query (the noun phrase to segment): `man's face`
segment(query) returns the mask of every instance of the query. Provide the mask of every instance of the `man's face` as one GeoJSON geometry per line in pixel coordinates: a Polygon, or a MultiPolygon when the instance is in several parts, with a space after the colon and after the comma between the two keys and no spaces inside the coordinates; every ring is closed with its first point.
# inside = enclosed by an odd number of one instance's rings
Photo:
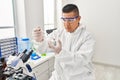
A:
{"type": "Polygon", "coordinates": [[[71,33],[75,31],[79,25],[80,18],[81,17],[77,15],[73,12],[69,12],[71,13],[63,13],[62,16],[64,17],[62,17],[65,29],[66,29],[66,31],[71,33]]]}

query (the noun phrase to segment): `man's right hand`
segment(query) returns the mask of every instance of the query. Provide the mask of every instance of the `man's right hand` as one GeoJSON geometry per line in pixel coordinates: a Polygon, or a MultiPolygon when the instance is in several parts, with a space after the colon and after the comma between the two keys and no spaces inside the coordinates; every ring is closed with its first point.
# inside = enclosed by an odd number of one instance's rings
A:
{"type": "Polygon", "coordinates": [[[44,35],[43,30],[39,27],[35,28],[34,27],[32,34],[33,38],[36,42],[40,42],[44,40],[44,35]]]}

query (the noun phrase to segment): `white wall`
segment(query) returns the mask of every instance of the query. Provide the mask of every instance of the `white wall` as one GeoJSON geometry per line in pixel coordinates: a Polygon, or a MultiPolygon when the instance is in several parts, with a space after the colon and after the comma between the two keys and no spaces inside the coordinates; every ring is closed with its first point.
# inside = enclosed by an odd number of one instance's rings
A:
{"type": "Polygon", "coordinates": [[[56,0],[55,4],[56,2],[55,7],[55,27],[62,27],[60,26],[62,23],[60,18],[62,17],[62,0],[56,0]]]}
{"type": "Polygon", "coordinates": [[[23,37],[27,37],[31,38],[31,33],[33,28],[40,25],[43,29],[44,20],[43,11],[43,0],[17,0],[15,1],[16,5],[15,4],[16,9],[15,7],[16,13],[16,17],[17,15],[16,22],[17,23],[16,26],[17,26],[16,29],[17,29],[16,31],[18,35],[16,36],[23,37]]]}
{"type": "Polygon", "coordinates": [[[15,18],[15,22],[16,34],[17,32],[16,36],[19,37],[17,36],[21,37],[26,36],[26,25],[25,12],[24,0],[14,0],[14,4],[15,18]]]}
{"type": "Polygon", "coordinates": [[[113,65],[118,66],[120,66],[120,30],[119,32],[120,28],[120,4],[119,6],[120,1],[118,0],[63,0],[63,5],[67,3],[73,3],[77,4],[80,10],[80,13],[82,17],[82,22],[86,24],[87,25],[87,29],[93,33],[95,37],[96,41],[96,46],[95,50],[94,61],[97,62],[113,65]]]}
{"type": "Polygon", "coordinates": [[[31,33],[33,28],[39,26],[42,28],[44,27],[44,17],[43,4],[43,0],[25,0],[25,5],[26,19],[26,24],[27,30],[26,30],[28,38],[29,37],[31,37],[31,34],[29,33],[31,33]]]}

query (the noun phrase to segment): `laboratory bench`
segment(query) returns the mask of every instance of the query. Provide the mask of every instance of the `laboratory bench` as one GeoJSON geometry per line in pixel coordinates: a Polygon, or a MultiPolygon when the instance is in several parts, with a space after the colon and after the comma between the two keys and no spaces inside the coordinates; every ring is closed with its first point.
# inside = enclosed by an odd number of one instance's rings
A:
{"type": "Polygon", "coordinates": [[[54,58],[54,53],[46,53],[46,55],[44,56],[40,56],[42,57],[36,60],[29,59],[27,63],[31,66],[32,70],[32,71],[35,75],[37,79],[38,80],[48,80],[52,74],[52,72],[54,69],[54,62],[55,56],[54,58]]]}

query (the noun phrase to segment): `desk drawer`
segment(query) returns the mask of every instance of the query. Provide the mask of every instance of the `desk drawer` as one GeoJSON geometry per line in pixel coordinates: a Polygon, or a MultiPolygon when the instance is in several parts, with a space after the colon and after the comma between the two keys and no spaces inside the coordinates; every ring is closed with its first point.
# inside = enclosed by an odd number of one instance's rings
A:
{"type": "Polygon", "coordinates": [[[48,61],[43,62],[45,63],[40,64],[37,66],[33,68],[33,73],[34,71],[35,75],[38,75],[46,71],[47,69],[48,71],[48,61]]]}
{"type": "Polygon", "coordinates": [[[50,72],[46,71],[41,74],[36,76],[37,78],[37,80],[48,80],[49,78],[49,73],[50,72]]]}

